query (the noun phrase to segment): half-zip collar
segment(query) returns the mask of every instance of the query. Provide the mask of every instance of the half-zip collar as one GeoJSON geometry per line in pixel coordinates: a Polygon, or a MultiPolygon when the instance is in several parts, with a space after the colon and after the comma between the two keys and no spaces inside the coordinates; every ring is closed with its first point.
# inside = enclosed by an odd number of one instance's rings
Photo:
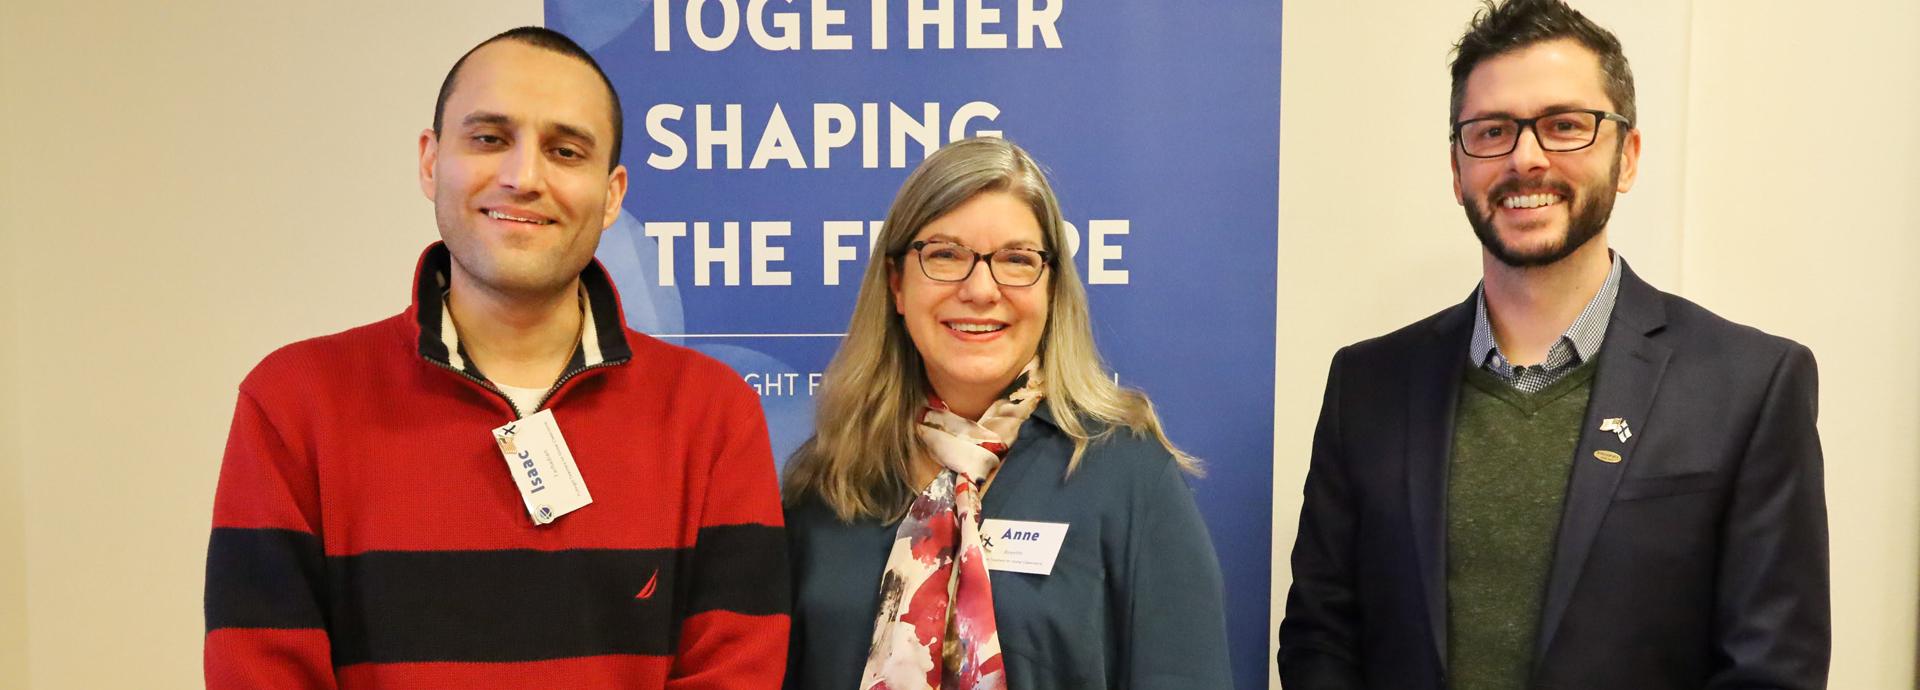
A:
{"type": "MultiPolygon", "coordinates": [[[[443,242],[436,242],[424,251],[417,265],[411,319],[416,326],[418,353],[422,358],[481,382],[488,381],[464,350],[445,297],[450,279],[450,254],[443,242]]],[[[624,363],[631,359],[632,351],[626,337],[624,318],[617,293],[603,266],[595,259],[580,274],[584,314],[579,342],[564,372],[556,381],[555,388],[585,370],[624,363]]]]}

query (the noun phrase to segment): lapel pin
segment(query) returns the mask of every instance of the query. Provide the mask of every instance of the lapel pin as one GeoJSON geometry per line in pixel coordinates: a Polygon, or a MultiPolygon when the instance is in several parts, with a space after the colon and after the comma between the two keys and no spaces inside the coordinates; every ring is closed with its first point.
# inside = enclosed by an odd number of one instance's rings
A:
{"type": "Polygon", "coordinates": [[[1624,418],[1609,418],[1602,421],[1599,430],[1616,432],[1620,442],[1625,443],[1632,435],[1628,423],[1624,418]]]}
{"type": "Polygon", "coordinates": [[[1616,464],[1621,462],[1623,458],[1618,453],[1608,450],[1596,450],[1593,455],[1597,460],[1611,464],[1616,464]]]}

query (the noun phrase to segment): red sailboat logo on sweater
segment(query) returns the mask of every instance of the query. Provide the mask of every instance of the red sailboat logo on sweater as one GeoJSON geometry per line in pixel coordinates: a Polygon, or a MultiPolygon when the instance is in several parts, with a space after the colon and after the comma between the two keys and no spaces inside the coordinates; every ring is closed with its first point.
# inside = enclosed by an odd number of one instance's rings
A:
{"type": "Polygon", "coordinates": [[[657,567],[643,588],[633,597],[638,600],[646,600],[651,598],[654,594],[657,588],[658,570],[657,567]]]}

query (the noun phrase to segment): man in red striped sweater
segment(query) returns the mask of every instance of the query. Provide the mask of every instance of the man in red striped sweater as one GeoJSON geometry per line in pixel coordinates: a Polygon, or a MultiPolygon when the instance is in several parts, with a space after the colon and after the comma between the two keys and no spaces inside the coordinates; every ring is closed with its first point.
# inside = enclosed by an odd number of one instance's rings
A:
{"type": "Polygon", "coordinates": [[[628,178],[619,161],[621,118],[617,95],[589,54],[548,29],[521,28],[493,37],[456,62],[442,87],[433,127],[420,135],[419,178],[444,239],[425,250],[414,279],[412,307],[385,321],[287,346],[265,358],[242,383],[216,496],[207,571],[205,669],[209,688],[775,688],[781,682],[788,628],[785,548],[774,468],[756,395],[724,364],[626,329],[614,285],[593,258],[601,232],[618,217],[628,178]]]}

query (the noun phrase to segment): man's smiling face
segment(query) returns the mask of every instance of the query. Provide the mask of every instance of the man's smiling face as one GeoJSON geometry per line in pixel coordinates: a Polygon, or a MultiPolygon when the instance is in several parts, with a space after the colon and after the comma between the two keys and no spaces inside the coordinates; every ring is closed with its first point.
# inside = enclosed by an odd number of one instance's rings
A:
{"type": "MultiPolygon", "coordinates": [[[[1484,248],[1501,263],[1515,267],[1548,265],[1565,258],[1605,229],[1617,193],[1629,191],[1637,173],[1639,133],[1613,122],[1603,121],[1594,145],[1576,151],[1550,152],[1543,150],[1534,131],[1521,131],[1515,148],[1509,155],[1485,159],[1466,156],[1457,144],[1451,149],[1455,194],[1484,248]]],[[[1483,60],[1469,74],[1459,116],[1461,121],[1487,117],[1531,118],[1554,112],[1582,109],[1612,111],[1615,107],[1605,92],[1598,56],[1571,38],[1541,42],[1483,60]]]]}
{"type": "Polygon", "coordinates": [[[568,56],[509,39],[478,48],[462,64],[446,103],[441,133],[422,133],[420,175],[423,192],[434,201],[437,224],[453,258],[456,285],[469,284],[503,295],[543,295],[568,287],[594,255],[601,232],[617,218],[628,178],[624,166],[609,166],[612,144],[611,97],[591,66],[568,56]]]}

